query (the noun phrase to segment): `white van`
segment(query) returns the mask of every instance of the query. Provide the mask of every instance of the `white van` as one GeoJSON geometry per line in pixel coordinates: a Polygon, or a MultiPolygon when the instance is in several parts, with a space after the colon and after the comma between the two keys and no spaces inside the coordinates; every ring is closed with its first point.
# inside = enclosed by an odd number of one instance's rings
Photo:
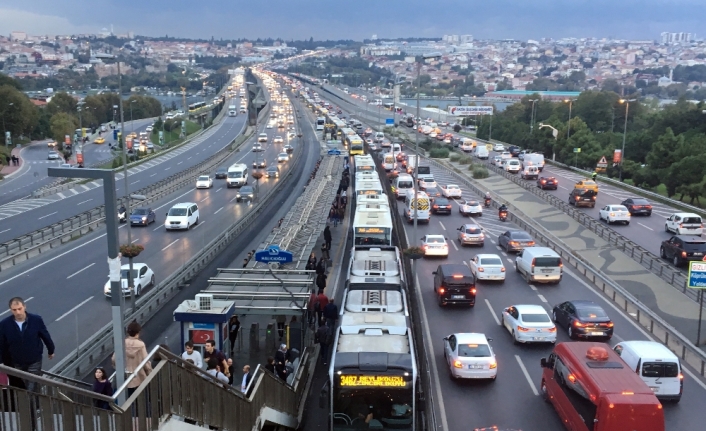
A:
{"type": "Polygon", "coordinates": [[[529,166],[536,166],[542,173],[544,166],[545,162],[543,154],[532,153],[530,154],[524,154],[522,161],[522,167],[529,166]]]}
{"type": "Polygon", "coordinates": [[[409,223],[413,223],[414,219],[415,207],[416,205],[417,219],[418,222],[430,222],[430,200],[427,194],[423,192],[417,192],[417,199],[414,198],[414,191],[410,188],[405,196],[405,202],[404,215],[409,223]]]}
{"type": "Polygon", "coordinates": [[[553,249],[546,247],[526,247],[517,255],[515,263],[516,271],[522,275],[528,283],[538,282],[541,283],[559,283],[563,274],[563,264],[561,258],[553,249]]]}
{"type": "Polygon", "coordinates": [[[227,183],[227,188],[236,187],[240,187],[247,184],[248,170],[247,165],[240,163],[242,164],[233,164],[228,168],[226,181],[227,183]]]}
{"type": "Polygon", "coordinates": [[[400,174],[395,180],[393,184],[392,189],[397,199],[404,198],[408,190],[412,190],[414,187],[414,180],[412,176],[407,174],[400,174]]]}
{"type": "Polygon", "coordinates": [[[536,180],[538,177],[539,173],[539,169],[535,166],[525,166],[522,171],[521,173],[521,177],[526,180],[536,180]]]}
{"type": "Polygon", "coordinates": [[[489,152],[485,146],[483,145],[477,145],[475,149],[475,155],[478,159],[487,160],[489,157],[489,152]]]}
{"type": "Polygon", "coordinates": [[[395,156],[391,153],[386,153],[383,157],[382,168],[383,166],[384,170],[388,172],[394,170],[396,167],[396,161],[395,156]]]}
{"type": "Polygon", "coordinates": [[[394,143],[392,146],[392,151],[394,156],[396,157],[398,153],[402,152],[401,145],[398,143],[394,143]]]}
{"type": "Polygon", "coordinates": [[[471,139],[467,138],[464,138],[460,146],[460,149],[465,152],[472,152],[475,146],[476,146],[475,142],[471,139]]]}
{"type": "Polygon", "coordinates": [[[172,207],[166,215],[166,217],[164,225],[167,230],[175,230],[179,229],[188,230],[192,226],[197,225],[199,221],[199,212],[197,204],[193,203],[178,203],[172,207]]]}
{"type": "Polygon", "coordinates": [[[642,379],[653,391],[660,401],[665,400],[679,402],[683,391],[683,376],[679,360],[675,354],[662,344],[654,341],[625,341],[617,344],[613,349],[628,366],[639,375],[642,379]]]}
{"type": "Polygon", "coordinates": [[[677,235],[703,235],[703,221],[699,215],[692,213],[675,213],[668,217],[665,224],[665,231],[669,232],[673,232],[677,235]]]}

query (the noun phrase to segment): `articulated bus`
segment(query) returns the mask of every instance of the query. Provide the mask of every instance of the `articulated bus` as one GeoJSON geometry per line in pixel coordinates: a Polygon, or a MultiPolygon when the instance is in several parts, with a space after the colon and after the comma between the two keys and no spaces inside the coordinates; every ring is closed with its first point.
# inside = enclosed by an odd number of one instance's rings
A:
{"type": "Polygon", "coordinates": [[[202,101],[203,102],[198,102],[188,105],[188,108],[189,112],[194,112],[206,106],[206,103],[202,101]]]}
{"type": "Polygon", "coordinates": [[[345,136],[345,141],[347,142],[350,155],[361,155],[365,154],[364,148],[364,144],[363,139],[357,135],[351,136],[345,136]]]}
{"type": "Polygon", "coordinates": [[[357,247],[353,250],[349,273],[349,283],[344,294],[340,326],[336,332],[328,382],[322,393],[322,400],[329,399],[329,430],[336,431],[368,428],[372,429],[413,431],[417,429],[417,367],[405,289],[401,270],[399,253],[395,247],[357,247]]]}
{"type": "Polygon", "coordinates": [[[552,404],[569,431],[665,431],[665,424],[662,406],[651,389],[647,385],[607,344],[594,342],[564,342],[556,345],[551,355],[541,360],[542,371],[541,392],[547,402],[552,404]]]}

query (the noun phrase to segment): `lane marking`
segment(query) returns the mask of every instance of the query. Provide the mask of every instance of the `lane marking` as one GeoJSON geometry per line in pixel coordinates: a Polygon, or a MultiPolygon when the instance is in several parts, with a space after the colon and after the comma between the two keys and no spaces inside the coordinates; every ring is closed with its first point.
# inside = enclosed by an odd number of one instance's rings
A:
{"type": "Polygon", "coordinates": [[[94,199],[89,199],[78,203],[77,205],[81,205],[82,204],[93,200],[94,199]]]}
{"type": "Polygon", "coordinates": [[[69,279],[82,272],[95,265],[95,263],[91,263],[91,264],[83,268],[68,276],[67,279],[69,279]]]}
{"type": "Polygon", "coordinates": [[[525,376],[527,381],[535,396],[536,396],[540,395],[532,380],[522,360],[519,355],[515,355],[515,357],[522,371],[525,376]]]}
{"type": "Polygon", "coordinates": [[[10,231],[12,229],[6,229],[2,231],[0,231],[0,234],[10,231]]]}
{"type": "Polygon", "coordinates": [[[180,240],[181,239],[176,239],[176,240],[169,244],[163,248],[162,247],[162,251],[166,250],[168,248],[180,240]]]}
{"type": "Polygon", "coordinates": [[[537,290],[536,286],[535,286],[531,284],[529,285],[530,287],[533,291],[537,291],[537,290]]]}
{"type": "Polygon", "coordinates": [[[210,197],[208,196],[205,197],[201,200],[198,202],[200,203],[204,201],[210,197]]]}
{"type": "Polygon", "coordinates": [[[158,173],[153,173],[155,174],[150,175],[150,177],[156,176],[157,174],[158,173]]]}
{"type": "Polygon", "coordinates": [[[457,252],[459,250],[457,246],[455,241],[450,241],[453,246],[457,252]]]}
{"type": "Polygon", "coordinates": [[[439,223],[441,225],[442,229],[446,231],[447,230],[444,225],[440,220],[439,223]]]}
{"type": "Polygon", "coordinates": [[[654,231],[654,229],[647,226],[639,222],[636,224],[638,224],[650,230],[650,231],[654,231]]]}
{"type": "Polygon", "coordinates": [[[91,296],[74,307],[65,313],[55,320],[55,322],[57,322],[61,320],[79,308],[86,303],[94,298],[94,296],[91,296]]]}
{"type": "Polygon", "coordinates": [[[215,210],[214,215],[219,213],[220,211],[224,209],[224,207],[219,208],[216,212],[215,210]]]}
{"type": "Polygon", "coordinates": [[[502,325],[498,317],[494,311],[488,299],[484,299],[484,300],[488,307],[490,311],[498,326],[502,325]]]}
{"type": "Polygon", "coordinates": [[[53,212],[44,216],[38,218],[38,220],[40,220],[44,218],[48,217],[52,215],[57,214],[58,211],[54,211],[56,212],[53,212]]]}
{"type": "Polygon", "coordinates": [[[199,220],[199,223],[191,229],[194,230],[196,229],[205,223],[205,221],[201,220],[199,220]]]}
{"type": "Polygon", "coordinates": [[[541,294],[538,294],[539,299],[543,302],[545,303],[549,303],[548,302],[545,297],[541,294]]]}
{"type": "Polygon", "coordinates": [[[158,230],[164,227],[164,225],[161,225],[157,226],[157,227],[153,229],[153,232],[158,230]]]}
{"type": "MultiPolygon", "coordinates": [[[[35,298],[34,297],[30,297],[26,299],[24,299],[25,304],[31,300],[35,298]]],[[[7,309],[9,310],[3,311],[5,312],[0,313],[0,316],[4,316],[3,315],[10,312],[11,310],[7,309]]]]}

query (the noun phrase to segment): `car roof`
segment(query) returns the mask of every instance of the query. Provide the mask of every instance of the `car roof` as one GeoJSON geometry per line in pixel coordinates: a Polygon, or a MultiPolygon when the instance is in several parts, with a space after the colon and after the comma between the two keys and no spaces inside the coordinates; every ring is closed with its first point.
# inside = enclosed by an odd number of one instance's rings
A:
{"type": "Polygon", "coordinates": [[[444,235],[436,234],[427,234],[426,237],[431,238],[440,238],[445,240],[445,239],[444,235]]]}
{"type": "Polygon", "coordinates": [[[186,202],[182,203],[178,203],[172,206],[172,208],[177,208],[188,207],[192,205],[195,205],[195,203],[189,202],[186,202]]]}
{"type": "Polygon", "coordinates": [[[542,306],[538,305],[528,304],[522,304],[520,305],[514,305],[514,306],[518,311],[520,313],[527,313],[548,314],[546,310],[542,306]]]}
{"type": "Polygon", "coordinates": [[[499,258],[500,260],[500,256],[496,254],[489,253],[487,254],[477,254],[476,257],[481,259],[484,258],[499,258]]]}
{"type": "Polygon", "coordinates": [[[457,333],[453,334],[456,338],[459,344],[488,344],[488,341],[486,335],[482,333],[457,333]]]}
{"type": "Polygon", "coordinates": [[[466,223],[462,226],[465,228],[470,227],[475,227],[480,228],[480,227],[477,223],[473,222],[468,222],[470,223],[466,223]]]}
{"type": "Polygon", "coordinates": [[[578,308],[584,307],[602,308],[600,305],[592,301],[588,300],[569,300],[571,301],[566,301],[578,308]]]}
{"type": "MultiPolygon", "coordinates": [[[[142,268],[143,267],[148,266],[144,263],[132,263],[133,268],[134,270],[138,270],[142,268]]],[[[127,264],[121,265],[121,270],[127,270],[130,268],[130,264],[129,263],[127,264]]]]}
{"type": "Polygon", "coordinates": [[[509,235],[522,234],[532,237],[528,233],[522,230],[518,230],[517,229],[513,230],[509,230],[506,232],[508,232],[511,234],[509,235]]]}
{"type": "Polygon", "coordinates": [[[680,212],[676,212],[678,213],[673,213],[672,215],[683,217],[700,217],[700,216],[694,213],[680,212]]]}
{"type": "Polygon", "coordinates": [[[673,235],[683,241],[691,243],[706,243],[706,239],[696,235],[673,235]]]}

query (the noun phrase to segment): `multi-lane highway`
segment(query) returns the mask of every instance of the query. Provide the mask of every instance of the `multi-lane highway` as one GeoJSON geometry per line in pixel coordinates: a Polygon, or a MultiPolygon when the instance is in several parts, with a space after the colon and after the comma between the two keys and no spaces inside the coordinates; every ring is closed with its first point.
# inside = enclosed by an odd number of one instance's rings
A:
{"type": "MultiPolygon", "coordinates": [[[[0,206],[0,219],[3,227],[0,231],[0,243],[7,241],[95,207],[103,203],[102,185],[100,181],[95,181],[43,198],[14,201],[0,206]]],[[[244,128],[246,116],[240,115],[236,117],[226,117],[189,143],[158,156],[151,160],[128,169],[129,188],[131,192],[170,176],[190,167],[197,165],[229,144],[244,128]]],[[[117,196],[123,195],[124,181],[117,181],[117,196]]],[[[115,179],[122,179],[122,173],[117,173],[115,179]]]]}
{"type": "MultiPolygon", "coordinates": [[[[105,234],[99,230],[45,256],[41,261],[29,261],[8,270],[0,284],[0,292],[3,297],[21,296],[25,298],[32,298],[28,304],[29,310],[43,316],[57,344],[57,356],[62,357],[108,322],[110,314],[110,303],[103,294],[103,287],[107,279],[107,255],[105,234]]],[[[157,216],[157,222],[145,227],[132,227],[132,242],[145,246],[145,251],[134,261],[147,264],[154,270],[157,284],[175,271],[197,252],[245,213],[252,204],[246,202],[236,203],[236,189],[225,188],[225,179],[214,180],[214,188],[195,190],[195,184],[178,191],[151,205],[157,216]],[[200,223],[189,231],[177,232],[166,232],[163,223],[166,213],[172,205],[179,202],[195,202],[199,206],[200,223]]],[[[223,163],[224,168],[234,163],[245,163],[251,167],[255,157],[267,159],[268,165],[274,163],[284,144],[273,144],[272,139],[276,134],[285,135],[276,130],[267,130],[269,142],[263,145],[263,152],[255,153],[251,151],[252,142],[243,145],[240,150],[223,163]]],[[[258,190],[262,195],[281,179],[262,178],[258,190]]],[[[295,137],[290,143],[296,148],[313,134],[304,127],[305,136],[301,139],[295,137]]],[[[121,245],[127,242],[127,228],[124,224],[119,230],[121,245]]],[[[293,161],[278,163],[283,174],[293,161]]],[[[226,119],[226,123],[242,122],[242,117],[226,119]]],[[[223,137],[229,141],[234,137],[235,133],[228,137],[223,137]]],[[[250,178],[251,186],[254,180],[250,178]]]]}

